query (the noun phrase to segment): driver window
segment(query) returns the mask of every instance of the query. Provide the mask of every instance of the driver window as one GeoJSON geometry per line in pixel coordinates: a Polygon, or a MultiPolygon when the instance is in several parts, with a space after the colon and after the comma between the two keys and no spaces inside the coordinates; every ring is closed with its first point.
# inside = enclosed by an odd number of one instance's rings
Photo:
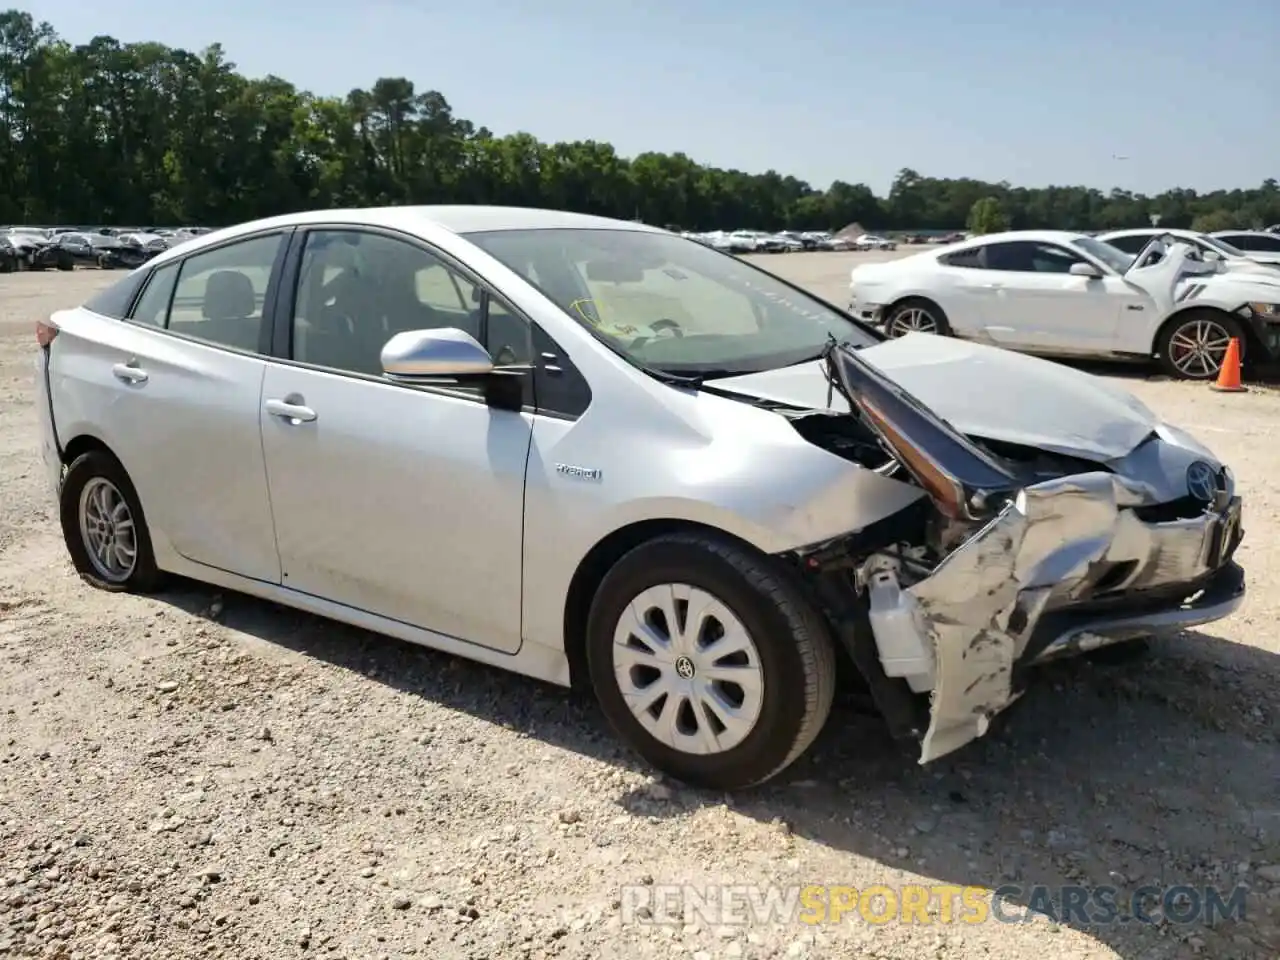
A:
{"type": "Polygon", "coordinates": [[[301,260],[293,322],[292,357],[298,361],[365,375],[382,376],[381,351],[388,338],[408,330],[457,328],[473,336],[489,350],[497,363],[527,363],[531,354],[527,323],[484,295],[478,286],[429,251],[410,242],[381,234],[352,230],[318,230],[308,234],[301,260]]]}
{"type": "Polygon", "coordinates": [[[469,312],[474,309],[479,300],[477,288],[466,280],[447,268],[442,263],[436,262],[419,269],[415,275],[416,294],[420,303],[439,310],[469,312]]]}
{"type": "Polygon", "coordinates": [[[993,244],[987,248],[986,258],[987,264],[991,269],[1014,272],[1041,273],[1068,273],[1072,264],[1083,261],[1063,249],[1052,245],[1022,241],[993,244]]]}
{"type": "Polygon", "coordinates": [[[394,334],[408,330],[456,327],[476,337],[480,334],[479,311],[470,301],[471,284],[426,250],[405,241],[375,233],[321,230],[308,233],[301,261],[293,323],[292,357],[296,360],[345,371],[381,376],[381,348],[394,334]]]}

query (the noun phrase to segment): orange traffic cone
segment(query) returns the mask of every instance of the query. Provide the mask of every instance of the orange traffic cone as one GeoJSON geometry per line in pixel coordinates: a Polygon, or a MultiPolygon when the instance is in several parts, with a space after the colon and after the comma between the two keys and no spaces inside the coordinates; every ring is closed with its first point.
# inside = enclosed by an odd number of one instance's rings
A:
{"type": "Polygon", "coordinates": [[[1211,387],[1214,391],[1227,392],[1246,392],[1247,388],[1241,384],[1241,369],[1240,348],[1238,338],[1231,337],[1217,380],[1211,387]]]}

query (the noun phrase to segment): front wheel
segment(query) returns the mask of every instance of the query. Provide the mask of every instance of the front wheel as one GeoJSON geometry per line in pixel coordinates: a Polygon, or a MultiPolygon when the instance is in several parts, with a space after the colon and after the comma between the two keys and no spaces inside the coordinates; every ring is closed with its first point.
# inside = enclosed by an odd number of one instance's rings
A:
{"type": "Polygon", "coordinates": [[[641,545],[623,557],[605,577],[593,603],[587,626],[587,657],[591,680],[604,714],[616,732],[652,764],[669,775],[696,786],[719,790],[742,789],[770,779],[796,760],[814,741],[829,714],[836,681],[835,649],[826,622],[772,560],[715,535],[689,533],[664,536],[641,545]]]}
{"type": "Polygon", "coordinates": [[[1231,338],[1239,341],[1242,363],[1247,343],[1243,329],[1235,319],[1225,314],[1210,310],[1193,310],[1181,315],[1166,325],[1157,339],[1156,350],[1162,368],[1171,376],[1181,379],[1202,381],[1215,379],[1220,373],[1231,338]]]}
{"type": "Polygon", "coordinates": [[[77,457],[66,472],[60,494],[60,518],[66,546],[77,571],[85,581],[100,589],[116,592],[151,592],[161,585],[163,577],[156,565],[148,529],[139,499],[125,470],[115,458],[105,451],[94,450],[77,457]]]}

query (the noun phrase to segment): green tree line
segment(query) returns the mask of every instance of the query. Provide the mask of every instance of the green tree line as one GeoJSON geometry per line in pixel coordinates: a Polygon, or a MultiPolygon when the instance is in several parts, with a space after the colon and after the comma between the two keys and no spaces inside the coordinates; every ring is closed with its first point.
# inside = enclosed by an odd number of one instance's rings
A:
{"type": "Polygon", "coordinates": [[[16,9],[0,13],[0,223],[167,224],[222,225],[282,212],[336,206],[450,202],[548,206],[690,229],[832,229],[856,221],[871,229],[964,229],[975,203],[990,198],[1012,228],[1104,229],[1147,224],[1154,213],[1164,225],[1211,229],[1280,223],[1280,189],[1272,178],[1256,188],[1203,193],[1181,188],[1153,196],[1075,186],[1023,187],[965,179],[934,178],[904,168],[886,197],[877,197],[866,184],[837,181],[824,190],[779,172],[751,173],[702,165],[682,153],[620,157],[610,144],[591,140],[548,144],[523,131],[502,136],[455,115],[442,92],[420,91],[406,78],[382,78],[343,97],[314,95],[279,77],[251,78],[241,75],[216,42],[199,54],[150,42],[124,43],[102,35],[81,46],[67,43],[49,26],[16,9]]]}

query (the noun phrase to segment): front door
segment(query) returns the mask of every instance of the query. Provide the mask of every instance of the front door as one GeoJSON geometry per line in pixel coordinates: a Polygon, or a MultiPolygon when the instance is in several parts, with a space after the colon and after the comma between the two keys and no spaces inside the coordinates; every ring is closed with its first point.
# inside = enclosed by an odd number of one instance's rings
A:
{"type": "MultiPolygon", "coordinates": [[[[494,649],[513,653],[520,646],[524,480],[532,433],[532,413],[492,409],[473,389],[456,386],[437,389],[397,385],[381,378],[380,347],[397,331],[454,326],[480,337],[489,326],[488,299],[461,272],[426,248],[396,236],[345,229],[310,231],[303,246],[292,318],[292,363],[269,363],[263,386],[262,435],[284,586],[288,588],[494,649]]],[[[518,345],[504,352],[525,355],[529,349],[518,345]]]]}
{"type": "Polygon", "coordinates": [[[1072,264],[1089,262],[1059,244],[1024,241],[991,244],[986,250],[987,269],[999,287],[991,302],[987,330],[998,344],[1024,349],[1090,355],[1105,354],[1114,350],[1121,312],[1129,301],[1139,301],[1121,278],[1109,273],[1098,278],[1070,274],[1072,264]]]}

